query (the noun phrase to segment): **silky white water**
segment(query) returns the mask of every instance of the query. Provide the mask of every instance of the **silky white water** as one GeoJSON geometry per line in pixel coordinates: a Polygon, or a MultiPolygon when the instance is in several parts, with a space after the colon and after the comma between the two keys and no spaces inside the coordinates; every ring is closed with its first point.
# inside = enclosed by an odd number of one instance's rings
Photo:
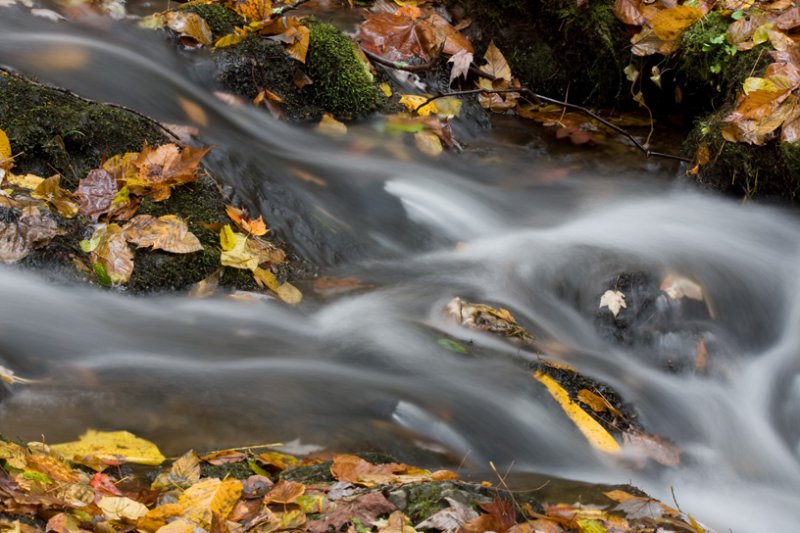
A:
{"type": "MultiPolygon", "coordinates": [[[[0,11],[0,63],[95,99],[123,104],[166,122],[185,122],[178,99],[196,102],[208,117],[200,137],[216,146],[208,166],[243,203],[263,213],[268,222],[306,258],[334,276],[356,276],[371,287],[333,298],[320,298],[305,284],[306,301],[295,309],[276,303],[242,303],[219,298],[193,300],[179,294],[142,298],[61,284],[8,266],[0,270],[0,364],[38,383],[11,387],[0,401],[0,431],[6,435],[53,442],[73,438],[88,428],[127,429],[157,442],[167,452],[294,440],[341,450],[381,448],[409,461],[450,464],[483,471],[488,465],[604,483],[632,482],[668,502],[673,488],[681,508],[719,530],[741,532],[794,531],[800,517],[800,226],[794,211],[745,204],[670,184],[663,175],[638,169],[579,169],[556,181],[548,178],[564,159],[519,150],[522,161],[481,166],[478,155],[446,156],[437,161],[351,155],[346,147],[251,111],[227,108],[167,45],[135,31],[73,28],[35,20],[13,10],[0,11]],[[671,438],[684,451],[681,467],[638,469],[594,451],[527,369],[538,353],[559,357],[593,378],[613,386],[636,410],[648,430],[671,438]],[[597,327],[598,298],[621,273],[675,271],[698,280],[714,307],[714,318],[699,317],[662,298],[656,300],[663,323],[640,322],[629,343],[615,343],[597,327]],[[494,337],[461,328],[442,315],[445,304],[454,296],[504,306],[537,337],[536,351],[525,351],[494,337]],[[715,346],[707,374],[668,371],[663,361],[691,355],[688,331],[715,346]],[[444,349],[437,340],[454,338],[471,347],[471,357],[444,349]],[[294,179],[291,169],[303,169],[325,180],[327,187],[294,179]],[[75,61],[63,70],[47,58],[70,56],[75,61]]],[[[366,127],[351,128],[352,136],[377,136],[366,127]]]]}

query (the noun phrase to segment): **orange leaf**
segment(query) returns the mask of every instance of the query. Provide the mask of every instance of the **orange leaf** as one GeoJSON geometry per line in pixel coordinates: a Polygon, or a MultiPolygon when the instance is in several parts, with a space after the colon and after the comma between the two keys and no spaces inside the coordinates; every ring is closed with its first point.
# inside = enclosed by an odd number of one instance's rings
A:
{"type": "Polygon", "coordinates": [[[654,33],[661,39],[665,41],[676,41],[686,29],[704,16],[704,11],[698,8],[685,5],[680,5],[674,7],[662,10],[652,17],[651,22],[654,33]]]}
{"type": "Polygon", "coordinates": [[[302,483],[288,481],[282,478],[277,484],[273,486],[269,492],[264,497],[263,503],[267,504],[271,503],[286,504],[295,503],[298,497],[305,493],[305,485],[302,483]]]}
{"type": "Polygon", "coordinates": [[[256,219],[252,219],[247,216],[243,210],[234,207],[230,205],[226,205],[226,212],[229,218],[240,228],[251,235],[258,236],[264,235],[269,231],[267,227],[261,215],[256,219]]]}

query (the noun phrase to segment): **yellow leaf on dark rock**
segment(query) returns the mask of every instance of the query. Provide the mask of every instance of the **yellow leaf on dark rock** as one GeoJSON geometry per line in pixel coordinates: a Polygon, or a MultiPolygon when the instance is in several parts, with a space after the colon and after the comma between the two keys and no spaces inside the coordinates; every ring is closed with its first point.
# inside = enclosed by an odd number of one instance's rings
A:
{"type": "Polygon", "coordinates": [[[167,26],[181,36],[182,43],[192,47],[197,43],[206,46],[212,43],[213,35],[206,21],[197,14],[187,11],[168,11],[165,16],[167,26]]]}
{"type": "Polygon", "coordinates": [[[53,206],[58,212],[62,216],[66,218],[72,218],[78,213],[78,204],[73,194],[60,187],[60,175],[55,175],[42,181],[31,194],[31,197],[45,201],[53,206]]]}
{"type": "Polygon", "coordinates": [[[53,451],[70,460],[87,456],[99,458],[110,463],[131,463],[147,465],[160,465],[165,459],[154,443],[140,438],[126,431],[100,432],[93,430],[89,430],[76,441],[67,443],[49,445],[53,451]]]}
{"type": "Polygon", "coordinates": [[[4,184],[11,185],[31,190],[36,189],[45,179],[41,177],[33,174],[20,175],[16,175],[12,173],[7,173],[3,182],[4,184]]]}
{"type": "Polygon", "coordinates": [[[208,478],[197,483],[185,491],[179,498],[178,502],[184,510],[181,516],[208,530],[211,523],[213,514],[217,514],[223,519],[227,518],[241,495],[243,487],[240,481],[232,479],[222,481],[216,478],[208,478]]]}
{"type": "Polygon", "coordinates": [[[251,235],[260,236],[264,235],[269,231],[261,215],[257,219],[252,219],[241,209],[236,208],[230,205],[226,205],[226,212],[229,218],[231,218],[237,226],[251,235]]]}
{"type": "Polygon", "coordinates": [[[664,41],[676,41],[686,29],[704,16],[704,11],[698,8],[685,5],[679,5],[666,9],[662,10],[655,14],[650,21],[652,25],[654,34],[664,41]]]}
{"type": "Polygon", "coordinates": [[[89,259],[93,266],[100,264],[114,284],[124,284],[129,280],[134,268],[134,256],[132,251],[128,246],[122,228],[116,224],[110,224],[97,229],[90,240],[91,246],[89,259]]]}
{"type": "Polygon", "coordinates": [[[550,394],[559,404],[568,416],[583,434],[591,445],[597,449],[609,453],[619,453],[620,447],[616,441],[601,425],[570,399],[569,395],[564,388],[549,376],[537,370],[533,376],[545,386],[550,394]]]}
{"type": "Polygon", "coordinates": [[[203,250],[203,246],[194,234],[189,232],[186,222],[175,215],[166,215],[156,218],[149,215],[138,215],[123,227],[124,236],[127,241],[136,245],[140,248],[145,247],[151,247],[155,250],[160,249],[171,253],[184,254],[203,250]]]}

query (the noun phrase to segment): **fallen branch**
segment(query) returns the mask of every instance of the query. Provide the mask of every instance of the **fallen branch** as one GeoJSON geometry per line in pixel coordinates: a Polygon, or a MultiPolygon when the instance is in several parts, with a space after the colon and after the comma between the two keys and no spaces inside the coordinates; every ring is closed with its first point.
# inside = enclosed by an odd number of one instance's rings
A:
{"type": "Polygon", "coordinates": [[[433,70],[436,66],[436,62],[435,60],[422,64],[411,64],[401,61],[392,61],[384,58],[368,50],[364,46],[359,45],[364,54],[372,61],[376,63],[396,70],[400,70],[410,72],[420,72],[433,70]]]}
{"type": "Polygon", "coordinates": [[[280,16],[287,12],[292,10],[297,9],[303,4],[304,4],[311,0],[298,0],[293,3],[285,6],[284,6],[273,9],[272,14],[274,16],[280,16]]]}
{"type": "MultiPolygon", "coordinates": [[[[494,90],[482,89],[476,89],[441,93],[426,100],[414,109],[417,111],[437,99],[450,96],[460,96],[483,93],[486,94],[496,94],[519,93],[526,95],[537,105],[542,105],[543,102],[557,105],[583,113],[630,140],[636,147],[644,153],[647,158],[656,157],[675,160],[689,163],[693,160],[682,156],[654,151],[651,150],[643,144],[631,134],[623,128],[614,124],[598,115],[587,108],[579,105],[550,98],[536,93],[527,88],[523,87],[514,89],[498,89],[494,90]]],[[[478,70],[479,73],[483,71],[478,70]]]]}

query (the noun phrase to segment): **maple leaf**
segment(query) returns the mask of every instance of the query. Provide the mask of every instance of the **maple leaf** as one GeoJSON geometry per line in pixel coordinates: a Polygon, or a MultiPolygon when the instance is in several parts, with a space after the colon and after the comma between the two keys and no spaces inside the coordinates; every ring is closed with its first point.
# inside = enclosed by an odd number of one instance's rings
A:
{"type": "MultiPolygon", "coordinates": [[[[192,182],[198,178],[198,166],[200,161],[210,149],[210,147],[199,148],[185,147],[182,151],[174,144],[161,145],[154,149],[145,144],[142,150],[131,162],[137,173],[133,175],[126,171],[121,179],[130,187],[131,191],[142,196],[146,195],[155,201],[162,201],[168,199],[170,195],[170,187],[192,182]]],[[[122,168],[127,169],[127,165],[123,161],[122,168]]]]}
{"type": "Polygon", "coordinates": [[[627,308],[627,305],[625,301],[625,295],[620,291],[608,290],[603,293],[600,300],[599,308],[607,307],[615,318],[617,316],[622,308],[627,308]]]}
{"type": "Polygon", "coordinates": [[[448,61],[448,63],[453,63],[449,80],[449,85],[452,85],[453,81],[459,77],[467,78],[469,70],[473,60],[473,53],[462,49],[452,56],[448,61]]]}
{"type": "Polygon", "coordinates": [[[127,241],[136,245],[140,248],[145,247],[151,247],[155,250],[160,249],[173,253],[184,254],[203,250],[203,246],[194,234],[189,232],[186,222],[175,215],[166,215],[156,218],[149,215],[137,215],[122,228],[127,241]]]}
{"type": "Polygon", "coordinates": [[[226,212],[228,216],[239,228],[252,235],[257,236],[265,235],[269,231],[261,215],[256,219],[252,219],[246,214],[244,210],[236,208],[230,205],[226,205],[226,212]]]}

